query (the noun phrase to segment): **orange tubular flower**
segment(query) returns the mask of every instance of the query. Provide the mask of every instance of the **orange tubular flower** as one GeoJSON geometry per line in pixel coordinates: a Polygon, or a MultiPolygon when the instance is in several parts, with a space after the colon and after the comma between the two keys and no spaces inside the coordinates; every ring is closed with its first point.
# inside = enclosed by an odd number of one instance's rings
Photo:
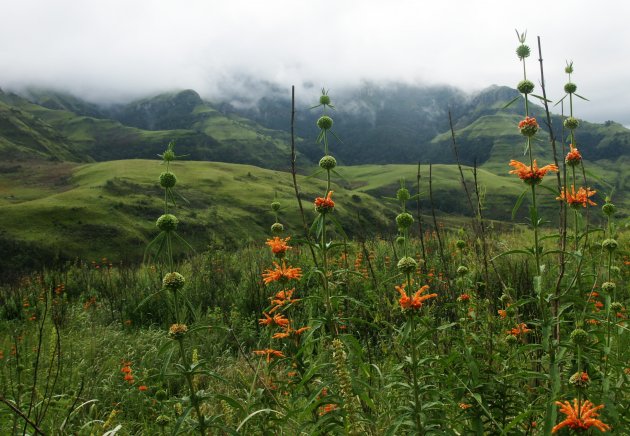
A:
{"type": "Polygon", "coordinates": [[[289,321],[285,316],[281,314],[277,314],[272,317],[271,317],[267,314],[263,312],[263,315],[266,317],[262,319],[259,319],[259,324],[264,325],[270,325],[274,324],[284,328],[288,326],[289,325],[289,321]]]}
{"type": "Polygon", "coordinates": [[[574,208],[578,208],[581,206],[585,208],[589,205],[594,206],[597,204],[589,198],[596,194],[596,191],[591,190],[587,187],[580,187],[576,193],[575,187],[571,185],[571,189],[570,193],[566,187],[560,192],[560,196],[555,199],[558,200],[565,200],[570,207],[574,208]]]}
{"type": "Polygon", "coordinates": [[[507,334],[510,335],[517,336],[515,337],[521,336],[529,332],[531,332],[531,329],[527,328],[527,326],[525,323],[521,323],[516,326],[518,327],[512,328],[513,329],[507,331],[507,334]]]}
{"type": "Polygon", "coordinates": [[[507,315],[507,311],[501,309],[497,311],[500,317],[504,319],[507,315]]]}
{"type": "Polygon", "coordinates": [[[310,329],[310,327],[303,327],[296,330],[292,329],[292,328],[288,326],[283,330],[285,331],[279,332],[277,333],[272,336],[273,339],[284,339],[290,337],[291,335],[298,336],[302,334],[304,332],[310,329]]]}
{"type": "Polygon", "coordinates": [[[535,135],[539,128],[539,126],[535,118],[526,116],[526,118],[519,122],[518,127],[521,133],[525,136],[531,137],[535,135]]]}
{"type": "Polygon", "coordinates": [[[314,202],[315,207],[317,212],[324,214],[334,209],[335,205],[334,201],[331,198],[333,191],[329,191],[325,198],[317,197],[314,202]]]}
{"type": "Polygon", "coordinates": [[[582,160],[582,157],[580,153],[577,148],[572,145],[574,144],[570,144],[570,150],[567,154],[565,158],[565,163],[570,166],[574,166],[579,165],[582,160]]]}
{"type": "Polygon", "coordinates": [[[283,290],[279,292],[273,297],[269,298],[273,307],[268,313],[271,314],[282,307],[282,306],[291,304],[299,301],[299,299],[294,299],[292,298],[294,291],[295,293],[295,288],[288,290],[283,290]]]}
{"type": "Polygon", "coordinates": [[[400,293],[401,297],[399,300],[399,304],[403,310],[410,309],[414,309],[418,310],[423,306],[423,302],[431,298],[437,297],[436,293],[424,295],[421,295],[429,289],[429,286],[427,285],[422,286],[412,297],[409,297],[404,289],[406,284],[402,284],[404,285],[394,287],[400,293]]]}
{"type": "Polygon", "coordinates": [[[262,275],[264,279],[264,283],[268,284],[275,281],[287,281],[291,279],[298,279],[302,277],[301,268],[295,268],[288,266],[287,268],[286,262],[283,261],[281,267],[278,263],[274,262],[275,270],[267,269],[262,275]]]}
{"type": "Polygon", "coordinates": [[[528,166],[521,162],[512,159],[509,164],[511,166],[515,168],[508,173],[513,174],[517,174],[519,178],[528,184],[535,185],[540,183],[548,171],[558,172],[558,167],[553,164],[547,165],[541,168],[538,167],[536,160],[533,161],[533,166],[528,166]]]}
{"type": "Polygon", "coordinates": [[[270,362],[272,358],[279,357],[277,358],[282,358],[286,357],[283,353],[277,350],[271,349],[265,349],[263,350],[256,350],[252,352],[255,354],[261,356],[266,356],[266,359],[268,363],[270,362]]]}
{"type": "Polygon", "coordinates": [[[573,406],[567,401],[555,403],[560,407],[560,411],[568,417],[552,429],[552,433],[555,433],[562,428],[567,427],[574,430],[587,430],[594,427],[603,432],[610,430],[610,426],[597,419],[598,415],[599,415],[598,410],[602,409],[604,405],[595,406],[588,399],[579,404],[577,399],[573,399],[573,406]]]}
{"type": "Polygon", "coordinates": [[[272,253],[278,257],[283,257],[287,250],[293,248],[286,244],[290,239],[290,237],[284,238],[275,237],[272,239],[268,239],[265,244],[271,247],[272,253]]]}

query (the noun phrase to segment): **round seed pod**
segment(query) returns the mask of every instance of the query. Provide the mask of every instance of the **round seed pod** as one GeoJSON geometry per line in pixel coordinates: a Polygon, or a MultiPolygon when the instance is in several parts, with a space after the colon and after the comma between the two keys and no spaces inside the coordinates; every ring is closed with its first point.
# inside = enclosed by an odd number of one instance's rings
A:
{"type": "Polygon", "coordinates": [[[170,272],[165,275],[163,279],[163,287],[168,290],[170,290],[174,292],[182,289],[185,284],[185,279],[180,273],[176,272],[170,272]]]}
{"type": "Polygon", "coordinates": [[[460,276],[465,276],[467,273],[468,275],[469,270],[466,266],[460,265],[457,269],[457,274],[460,276]]]}
{"type": "Polygon", "coordinates": [[[171,188],[175,186],[177,181],[176,177],[173,173],[169,172],[163,172],[162,174],[161,172],[159,179],[160,185],[164,188],[171,188]]]}
{"type": "Polygon", "coordinates": [[[169,162],[175,160],[176,156],[173,150],[167,150],[163,153],[162,157],[164,161],[169,162]]]}
{"type": "Polygon", "coordinates": [[[586,345],[589,341],[589,337],[588,333],[584,330],[580,328],[575,328],[570,335],[571,340],[574,344],[579,346],[586,345]]]}
{"type": "Polygon", "coordinates": [[[614,215],[616,211],[616,208],[614,204],[609,202],[606,202],[602,207],[602,211],[605,215],[610,216],[614,215]]]}
{"type": "Polygon", "coordinates": [[[521,60],[530,56],[530,49],[527,45],[523,44],[521,44],[516,50],[517,55],[521,60]]]}
{"type": "Polygon", "coordinates": [[[576,118],[572,117],[567,117],[563,122],[564,127],[570,130],[573,130],[578,128],[579,126],[579,122],[576,118]]]}
{"type": "Polygon", "coordinates": [[[466,246],[466,242],[463,240],[457,240],[456,243],[456,247],[461,250],[463,250],[466,246]]]}
{"type": "Polygon", "coordinates": [[[412,225],[414,221],[414,219],[412,215],[406,212],[403,212],[396,217],[396,222],[399,228],[405,229],[412,225]]]}
{"type": "Polygon", "coordinates": [[[155,396],[156,400],[161,401],[165,400],[167,397],[168,396],[166,391],[163,389],[159,389],[155,394],[155,396]]]}
{"type": "Polygon", "coordinates": [[[325,170],[330,170],[334,169],[337,165],[337,161],[334,157],[329,155],[325,155],[320,159],[319,164],[320,167],[325,170]]]}
{"type": "Polygon", "coordinates": [[[616,240],[611,238],[607,239],[602,242],[602,248],[610,252],[612,252],[616,250],[618,246],[618,244],[616,240]]]}
{"type": "Polygon", "coordinates": [[[284,231],[284,227],[281,223],[275,222],[277,223],[272,224],[271,229],[272,234],[280,234],[284,231]]]}
{"type": "Polygon", "coordinates": [[[601,287],[602,291],[609,293],[610,293],[614,292],[616,288],[616,284],[613,282],[607,281],[609,282],[606,282],[602,283],[601,287]]]}
{"type": "Polygon", "coordinates": [[[619,302],[613,302],[610,307],[612,312],[619,312],[623,311],[623,304],[619,302]]]}
{"type": "Polygon", "coordinates": [[[570,74],[574,72],[572,62],[565,67],[565,73],[570,74]]]}
{"type": "Polygon", "coordinates": [[[411,257],[402,257],[399,261],[397,265],[398,270],[403,273],[406,274],[410,274],[415,272],[418,265],[417,264],[416,260],[411,257]]]}
{"type": "Polygon", "coordinates": [[[320,104],[325,105],[330,105],[331,101],[330,97],[327,95],[321,95],[319,99],[320,104]]]}
{"type": "Polygon", "coordinates": [[[535,87],[534,83],[528,80],[524,80],[520,82],[519,82],[517,86],[517,89],[520,93],[525,94],[529,94],[533,91],[535,87]]]}
{"type": "Polygon", "coordinates": [[[403,245],[405,241],[405,238],[402,236],[398,236],[396,239],[396,243],[399,245],[403,245]]]}
{"type": "Polygon", "coordinates": [[[576,89],[577,91],[577,86],[573,83],[569,82],[563,86],[566,93],[571,94],[575,93],[576,89]]]}
{"type": "Polygon", "coordinates": [[[326,130],[330,129],[333,125],[333,120],[331,117],[324,115],[318,119],[317,124],[318,127],[323,130],[326,130]]]}
{"type": "Polygon", "coordinates": [[[515,345],[517,342],[518,344],[518,338],[515,336],[510,334],[506,336],[506,343],[509,345],[515,345]]]}
{"type": "Polygon", "coordinates": [[[160,427],[165,427],[171,422],[171,418],[169,416],[165,415],[159,415],[156,419],[156,424],[160,427]]]}
{"type": "Polygon", "coordinates": [[[271,209],[276,212],[280,210],[281,206],[281,203],[277,201],[273,201],[271,204],[271,209]]]}
{"type": "Polygon", "coordinates": [[[165,214],[160,216],[156,222],[157,228],[161,231],[169,232],[177,229],[179,221],[175,215],[169,214],[165,214]]]}
{"type": "Polygon", "coordinates": [[[404,202],[408,201],[411,197],[409,191],[405,188],[400,188],[397,192],[396,196],[399,201],[404,202]]]}

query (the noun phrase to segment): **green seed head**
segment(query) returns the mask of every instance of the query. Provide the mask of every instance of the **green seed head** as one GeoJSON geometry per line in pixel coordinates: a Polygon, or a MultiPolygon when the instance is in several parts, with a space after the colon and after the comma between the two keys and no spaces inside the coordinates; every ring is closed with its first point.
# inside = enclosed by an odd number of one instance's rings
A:
{"type": "Polygon", "coordinates": [[[414,221],[414,219],[412,215],[406,212],[403,212],[396,217],[396,222],[399,228],[405,229],[412,225],[414,221]]]}
{"type": "Polygon", "coordinates": [[[174,292],[182,289],[185,284],[185,279],[180,273],[176,272],[170,272],[165,275],[163,279],[163,288],[174,292]]]}
{"type": "Polygon", "coordinates": [[[331,101],[330,97],[327,95],[321,95],[319,101],[321,105],[330,105],[331,101]]]}
{"type": "Polygon", "coordinates": [[[171,188],[175,186],[177,181],[176,177],[173,173],[169,172],[162,172],[159,178],[160,185],[164,188],[171,188]]]}
{"type": "Polygon", "coordinates": [[[176,230],[178,226],[179,222],[176,216],[169,214],[165,214],[160,216],[156,222],[157,228],[161,231],[168,232],[176,230]]]}
{"type": "Polygon", "coordinates": [[[575,93],[577,87],[574,83],[568,82],[570,83],[565,84],[564,89],[566,93],[571,94],[575,93]]]}
{"type": "Polygon", "coordinates": [[[611,266],[610,269],[612,275],[616,276],[620,274],[621,270],[618,266],[611,266]]]}
{"type": "Polygon", "coordinates": [[[602,211],[605,215],[610,216],[614,215],[616,211],[616,208],[614,204],[609,202],[606,202],[602,207],[602,211]]]}
{"type": "Polygon", "coordinates": [[[576,118],[572,117],[569,117],[565,119],[563,123],[564,127],[570,130],[574,130],[578,128],[579,126],[579,122],[576,118]]]}
{"type": "Polygon", "coordinates": [[[602,291],[609,293],[610,293],[614,292],[616,288],[616,284],[613,282],[607,281],[609,282],[606,282],[602,283],[601,287],[602,291]]]}
{"type": "Polygon", "coordinates": [[[535,87],[534,83],[528,80],[524,80],[520,82],[519,82],[517,86],[517,89],[520,93],[525,94],[529,94],[533,91],[535,87]]]}
{"type": "Polygon", "coordinates": [[[318,119],[317,124],[318,127],[323,130],[330,130],[333,125],[333,120],[331,117],[324,115],[318,119]]]}
{"type": "Polygon", "coordinates": [[[457,240],[456,242],[456,246],[459,250],[463,250],[466,246],[466,242],[463,240],[457,240]]]}
{"type": "Polygon", "coordinates": [[[165,415],[159,415],[156,419],[156,424],[161,427],[165,427],[171,422],[171,418],[169,416],[165,415]]]}
{"type": "Polygon", "coordinates": [[[405,240],[406,239],[402,236],[398,236],[396,239],[396,242],[397,244],[402,246],[404,244],[405,240]]]}
{"type": "Polygon", "coordinates": [[[411,257],[402,257],[399,261],[397,265],[398,270],[402,273],[406,274],[410,274],[415,272],[418,265],[417,264],[416,260],[411,257]]]}
{"type": "Polygon", "coordinates": [[[280,210],[281,206],[281,203],[277,201],[273,201],[271,204],[271,209],[276,212],[280,210]]]}
{"type": "Polygon", "coordinates": [[[167,150],[163,153],[162,157],[164,161],[169,162],[175,160],[176,156],[173,150],[167,150]]]}
{"type": "Polygon", "coordinates": [[[506,336],[506,343],[509,345],[515,345],[517,342],[518,344],[518,338],[514,335],[509,334],[509,335],[506,336]]]}
{"type": "Polygon", "coordinates": [[[613,302],[610,307],[611,311],[616,312],[622,312],[623,310],[623,304],[619,302],[613,302]]]}
{"type": "Polygon", "coordinates": [[[618,246],[618,244],[616,240],[611,238],[607,239],[602,242],[602,248],[610,252],[612,252],[616,250],[618,246]]]}
{"type": "Polygon", "coordinates": [[[272,224],[271,229],[272,234],[280,234],[284,231],[284,227],[281,223],[275,222],[277,223],[272,224]]]}
{"type": "Polygon", "coordinates": [[[405,202],[409,200],[411,196],[410,195],[409,191],[405,188],[400,188],[397,192],[396,196],[399,201],[401,202],[405,202]]]}
{"type": "Polygon", "coordinates": [[[332,156],[328,155],[325,155],[320,159],[319,164],[320,167],[325,170],[331,170],[335,168],[337,164],[337,163],[336,159],[332,156]]]}
{"type": "Polygon", "coordinates": [[[517,48],[516,52],[517,56],[522,60],[530,56],[530,49],[527,45],[523,44],[522,44],[517,48]]]}
{"type": "Polygon", "coordinates": [[[581,346],[586,345],[589,341],[589,337],[588,333],[584,330],[580,328],[575,328],[577,329],[573,330],[570,336],[572,342],[576,345],[581,346]]]}
{"type": "Polygon", "coordinates": [[[167,397],[167,393],[164,389],[160,389],[156,392],[155,396],[156,400],[160,401],[164,401],[167,397]]]}
{"type": "Polygon", "coordinates": [[[567,66],[565,68],[565,73],[570,74],[572,74],[574,70],[573,67],[573,62],[567,62],[567,66]]]}
{"type": "Polygon", "coordinates": [[[457,274],[460,276],[465,276],[467,273],[468,275],[469,270],[466,266],[460,265],[457,269],[457,274]]]}

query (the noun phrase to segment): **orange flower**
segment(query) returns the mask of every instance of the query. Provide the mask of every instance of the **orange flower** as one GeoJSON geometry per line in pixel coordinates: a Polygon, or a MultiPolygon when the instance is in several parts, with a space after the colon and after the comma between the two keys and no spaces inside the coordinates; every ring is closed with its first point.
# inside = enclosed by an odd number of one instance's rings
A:
{"type": "Polygon", "coordinates": [[[293,248],[289,246],[288,247],[287,242],[291,239],[288,237],[283,239],[278,237],[274,237],[273,239],[267,239],[266,244],[271,247],[272,253],[278,257],[283,257],[287,250],[293,248]]]}
{"type": "Polygon", "coordinates": [[[539,126],[535,118],[526,116],[526,118],[519,122],[518,127],[522,135],[530,137],[535,135],[539,128],[539,126]]]}
{"type": "Polygon", "coordinates": [[[466,302],[470,301],[470,295],[466,293],[462,293],[457,299],[458,302],[466,302]]]}
{"type": "Polygon", "coordinates": [[[400,293],[401,297],[399,300],[400,307],[404,310],[409,308],[418,310],[423,306],[423,302],[431,298],[437,297],[436,293],[424,295],[421,295],[429,289],[429,286],[427,285],[422,286],[413,296],[414,297],[409,297],[404,289],[405,287],[405,283],[400,286],[395,286],[396,290],[400,293]]]}
{"type": "Polygon", "coordinates": [[[274,324],[284,328],[289,326],[289,320],[285,316],[281,314],[277,314],[271,317],[266,313],[262,312],[265,318],[259,320],[259,324],[268,326],[274,324]]]}
{"type": "Polygon", "coordinates": [[[499,310],[497,311],[500,317],[504,319],[507,315],[507,311],[505,310],[499,310]]]}
{"type": "Polygon", "coordinates": [[[303,327],[296,330],[293,329],[289,327],[286,327],[283,332],[279,332],[273,335],[272,338],[275,339],[284,339],[289,337],[292,335],[298,336],[309,329],[311,328],[309,327],[303,327]]]}
{"type": "Polygon", "coordinates": [[[521,336],[531,331],[532,330],[526,327],[528,326],[524,323],[521,323],[516,326],[518,327],[512,328],[513,329],[507,331],[507,334],[510,335],[517,336],[515,337],[521,336]]]}
{"type": "Polygon", "coordinates": [[[472,405],[467,403],[459,403],[459,405],[460,409],[465,410],[471,407],[472,407],[472,405]]]}
{"type": "Polygon", "coordinates": [[[270,362],[272,358],[276,357],[280,358],[284,358],[285,356],[283,353],[277,350],[271,349],[265,349],[263,350],[257,350],[253,351],[254,354],[262,356],[266,356],[266,359],[268,363],[270,362]]]}
{"type": "Polygon", "coordinates": [[[570,166],[575,166],[577,165],[582,161],[582,157],[580,153],[577,148],[572,145],[574,144],[570,144],[570,150],[567,154],[565,158],[565,163],[570,166]]]}
{"type": "Polygon", "coordinates": [[[596,194],[596,192],[587,187],[580,187],[576,193],[575,187],[571,185],[571,193],[566,187],[560,192],[560,196],[555,199],[558,200],[566,200],[567,204],[572,208],[587,207],[587,205],[595,206],[597,204],[590,200],[590,197],[596,194]]]}
{"type": "Polygon", "coordinates": [[[610,426],[597,419],[598,415],[599,415],[598,410],[602,409],[604,405],[595,406],[588,400],[578,403],[578,399],[573,399],[573,406],[567,401],[555,403],[560,407],[560,411],[568,417],[552,429],[552,434],[567,426],[574,430],[587,430],[591,427],[594,427],[603,432],[610,430],[610,426]]]}
{"type": "Polygon", "coordinates": [[[144,385],[142,385],[138,387],[139,390],[143,392],[148,390],[148,387],[144,385]]]}
{"type": "Polygon", "coordinates": [[[335,205],[334,201],[331,198],[333,191],[329,191],[325,198],[317,197],[314,202],[315,207],[317,212],[324,214],[334,209],[335,205]]]}
{"type": "Polygon", "coordinates": [[[295,288],[292,289],[279,291],[275,296],[270,298],[271,303],[273,306],[269,313],[271,314],[282,307],[282,306],[291,304],[300,300],[292,298],[294,291],[295,293],[295,288]]]}
{"type": "Polygon", "coordinates": [[[338,409],[338,406],[335,404],[326,404],[320,408],[319,415],[322,416],[333,411],[338,409]]]}
{"type": "Polygon", "coordinates": [[[283,261],[281,267],[278,263],[274,262],[275,270],[268,269],[262,275],[264,279],[264,283],[268,284],[275,281],[286,281],[292,279],[298,279],[302,277],[301,268],[295,268],[288,266],[287,268],[286,262],[283,261]]]}
{"type": "Polygon", "coordinates": [[[533,166],[528,166],[516,160],[511,160],[509,165],[515,168],[508,173],[513,174],[517,174],[519,178],[528,184],[533,185],[540,183],[547,172],[551,171],[558,172],[558,167],[553,164],[547,165],[541,168],[538,167],[536,160],[533,161],[533,166]]]}
{"type": "Polygon", "coordinates": [[[127,374],[124,376],[124,380],[129,382],[132,383],[134,379],[134,378],[131,374],[127,374]]]}

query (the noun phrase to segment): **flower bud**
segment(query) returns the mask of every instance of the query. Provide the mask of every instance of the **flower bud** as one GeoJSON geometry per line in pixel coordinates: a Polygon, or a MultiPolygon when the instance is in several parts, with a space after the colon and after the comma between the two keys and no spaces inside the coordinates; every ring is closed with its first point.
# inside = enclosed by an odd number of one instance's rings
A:
{"type": "Polygon", "coordinates": [[[399,201],[401,202],[405,202],[409,200],[411,196],[410,195],[409,191],[405,188],[400,188],[397,192],[396,196],[399,201]]]}
{"type": "Polygon", "coordinates": [[[318,119],[317,124],[318,127],[323,130],[329,130],[333,125],[333,120],[331,117],[324,115],[318,119]]]}
{"type": "Polygon", "coordinates": [[[574,83],[568,82],[570,83],[565,84],[564,89],[566,93],[571,94],[575,93],[577,87],[574,83]]]}
{"type": "Polygon", "coordinates": [[[571,341],[576,345],[581,346],[586,345],[589,341],[589,337],[588,333],[584,330],[580,328],[575,328],[570,335],[571,341]]]}
{"type": "Polygon", "coordinates": [[[574,130],[578,128],[579,126],[579,122],[576,118],[572,117],[567,117],[563,122],[564,127],[570,130],[574,130]]]}
{"type": "Polygon", "coordinates": [[[396,217],[396,222],[398,227],[404,229],[408,228],[414,221],[414,219],[412,215],[406,212],[403,212],[396,217]]]}
{"type": "Polygon", "coordinates": [[[272,234],[280,234],[284,231],[284,227],[281,223],[277,222],[273,224],[272,223],[271,230],[272,234]]]}
{"type": "Polygon", "coordinates": [[[325,95],[321,95],[319,101],[321,105],[330,105],[331,101],[331,100],[329,96],[324,94],[325,95]]]}
{"type": "Polygon", "coordinates": [[[611,238],[607,239],[602,242],[602,248],[610,252],[612,252],[616,250],[618,246],[618,244],[616,240],[611,238]]]}
{"type": "Polygon", "coordinates": [[[517,89],[520,93],[525,94],[529,94],[533,91],[535,87],[534,83],[528,80],[524,80],[520,82],[519,82],[517,86],[517,89]]]}
{"type": "Polygon", "coordinates": [[[167,397],[167,393],[164,389],[160,389],[155,393],[156,400],[161,401],[165,400],[167,397]]]}
{"type": "Polygon", "coordinates": [[[271,204],[271,209],[276,212],[280,210],[281,206],[281,203],[277,201],[273,201],[271,204]]]}
{"type": "Polygon", "coordinates": [[[161,231],[168,232],[176,230],[178,226],[179,222],[176,216],[169,214],[165,214],[160,216],[156,222],[157,228],[161,231]]]}
{"type": "Polygon", "coordinates": [[[176,177],[173,173],[169,172],[162,172],[159,178],[160,185],[164,188],[170,188],[174,187],[177,181],[176,177]]]}
{"type": "Polygon", "coordinates": [[[614,292],[616,288],[616,284],[613,282],[607,281],[609,282],[606,282],[602,283],[601,287],[602,291],[609,293],[610,293],[614,292]]]}
{"type": "Polygon", "coordinates": [[[522,44],[517,48],[516,52],[517,56],[522,60],[525,58],[529,57],[530,53],[530,49],[527,45],[523,44],[522,44]]]}
{"type": "Polygon", "coordinates": [[[185,284],[185,279],[180,273],[176,272],[170,272],[165,275],[163,279],[163,287],[168,290],[170,290],[174,292],[180,290],[185,284]]]}
{"type": "Polygon", "coordinates": [[[506,343],[509,345],[515,345],[517,342],[518,344],[518,338],[514,335],[509,334],[509,335],[506,336],[506,343]]]}
{"type": "Polygon", "coordinates": [[[156,419],[156,424],[160,427],[165,427],[171,422],[171,418],[169,416],[165,415],[159,415],[156,419]]]}
{"type": "Polygon", "coordinates": [[[457,269],[457,274],[460,276],[465,276],[469,271],[467,267],[462,265],[460,265],[457,269]]]}
{"type": "Polygon", "coordinates": [[[406,274],[410,274],[414,273],[417,267],[417,263],[416,260],[411,257],[402,257],[399,261],[397,265],[398,270],[403,273],[406,274]]]}
{"type": "Polygon", "coordinates": [[[337,161],[336,160],[333,156],[327,155],[320,159],[319,164],[320,167],[325,170],[330,170],[334,169],[337,165],[337,161]]]}
{"type": "Polygon", "coordinates": [[[614,204],[610,202],[606,202],[602,207],[602,211],[605,215],[610,216],[614,215],[616,211],[616,208],[614,204]]]}
{"type": "Polygon", "coordinates": [[[459,250],[463,250],[466,246],[466,242],[463,240],[457,240],[456,242],[456,246],[459,250]]]}
{"type": "Polygon", "coordinates": [[[170,150],[166,150],[163,154],[162,157],[164,161],[169,162],[175,160],[176,155],[175,155],[174,151],[170,150]]]}

